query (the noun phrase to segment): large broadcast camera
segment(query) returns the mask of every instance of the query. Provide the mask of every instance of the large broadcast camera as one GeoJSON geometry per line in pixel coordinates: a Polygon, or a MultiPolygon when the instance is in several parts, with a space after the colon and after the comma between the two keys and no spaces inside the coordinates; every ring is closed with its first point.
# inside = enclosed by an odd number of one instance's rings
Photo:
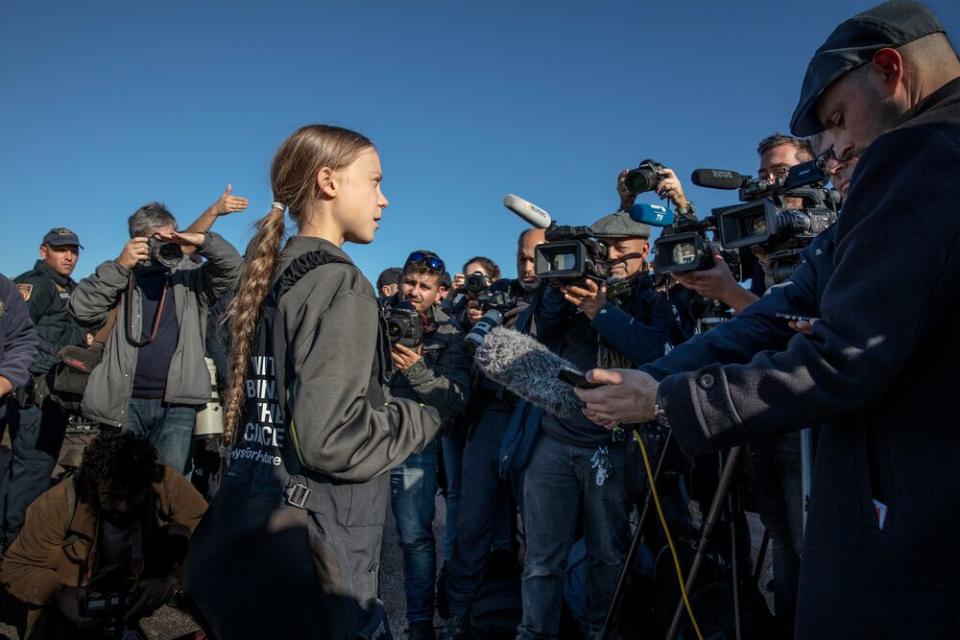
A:
{"type": "MultiPolygon", "coordinates": [[[[535,248],[535,275],[552,286],[561,286],[584,283],[588,279],[607,281],[609,274],[607,261],[608,249],[604,242],[595,238],[591,227],[559,225],[541,208],[515,195],[509,194],[504,198],[504,205],[534,227],[544,229],[547,242],[535,248]]],[[[670,225],[673,221],[673,214],[663,206],[643,203],[632,206],[628,213],[635,221],[659,227],[670,225]]],[[[657,165],[651,161],[644,161],[649,166],[657,165]]]]}
{"type": "Polygon", "coordinates": [[[545,232],[547,242],[535,248],[535,275],[553,286],[559,286],[584,283],[588,279],[605,280],[608,274],[607,263],[608,250],[606,244],[594,238],[592,229],[588,226],[574,226],[558,225],[554,222],[545,232]]]}
{"type": "Polygon", "coordinates": [[[762,248],[767,253],[766,281],[768,286],[781,283],[790,277],[800,263],[800,252],[818,235],[836,222],[839,193],[823,188],[829,178],[825,168],[826,157],[822,156],[814,160],[791,167],[787,175],[771,183],[743,176],[733,171],[704,169],[695,170],[691,180],[699,186],[720,189],[739,189],[739,198],[744,204],[715,208],[713,212],[721,244],[727,251],[746,247],[762,248]],[[784,206],[784,198],[802,198],[803,208],[791,209],[784,206]]]}

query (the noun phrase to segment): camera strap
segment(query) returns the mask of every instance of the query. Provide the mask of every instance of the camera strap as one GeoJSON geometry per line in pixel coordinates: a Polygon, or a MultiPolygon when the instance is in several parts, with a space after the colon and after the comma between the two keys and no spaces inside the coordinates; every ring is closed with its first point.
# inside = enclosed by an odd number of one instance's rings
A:
{"type": "Polygon", "coordinates": [[[170,288],[170,277],[165,275],[163,278],[161,297],[153,319],[150,335],[145,340],[138,337],[134,337],[129,316],[133,292],[136,288],[135,281],[135,274],[131,272],[128,279],[127,294],[127,316],[126,329],[128,341],[134,346],[139,347],[143,347],[153,342],[158,334],[160,324],[170,288]]]}

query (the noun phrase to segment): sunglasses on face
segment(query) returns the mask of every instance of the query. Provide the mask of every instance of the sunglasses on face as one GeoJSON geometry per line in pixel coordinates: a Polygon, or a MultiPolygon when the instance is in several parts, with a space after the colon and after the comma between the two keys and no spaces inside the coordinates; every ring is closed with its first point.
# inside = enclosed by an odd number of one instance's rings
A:
{"type": "Polygon", "coordinates": [[[443,272],[445,268],[444,263],[440,258],[434,255],[419,251],[415,251],[410,254],[406,260],[406,264],[415,263],[424,263],[431,269],[438,272],[443,272]]]}

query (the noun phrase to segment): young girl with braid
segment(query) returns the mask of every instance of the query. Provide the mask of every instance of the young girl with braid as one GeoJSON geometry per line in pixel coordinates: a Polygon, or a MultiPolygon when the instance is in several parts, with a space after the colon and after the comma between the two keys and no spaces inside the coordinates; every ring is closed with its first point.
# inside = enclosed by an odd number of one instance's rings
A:
{"type": "Polygon", "coordinates": [[[389,495],[389,470],[433,438],[440,423],[436,411],[408,400],[385,399],[381,386],[391,365],[390,348],[372,286],[341,248],[345,242],[372,243],[387,201],[381,190],[382,171],[378,154],[370,140],[351,130],[312,124],[295,131],[281,146],[272,163],[271,180],[275,202],[249,245],[238,292],[229,310],[234,341],[233,376],[225,397],[228,452],[224,482],[193,539],[187,565],[187,586],[212,633],[220,639],[263,637],[294,638],[380,637],[389,633],[377,593],[380,544],[389,495]],[[298,232],[283,245],[286,210],[298,232]]]}

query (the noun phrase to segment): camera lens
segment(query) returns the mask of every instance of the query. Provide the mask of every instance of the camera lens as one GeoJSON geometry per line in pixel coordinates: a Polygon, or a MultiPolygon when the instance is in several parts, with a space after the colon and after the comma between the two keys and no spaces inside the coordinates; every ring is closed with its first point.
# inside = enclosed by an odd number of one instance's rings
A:
{"type": "Polygon", "coordinates": [[[642,165],[636,169],[630,171],[625,178],[625,185],[629,191],[635,194],[651,191],[655,189],[659,179],[658,175],[652,166],[646,165],[642,165]]]}
{"type": "Polygon", "coordinates": [[[696,247],[694,243],[684,242],[674,245],[671,251],[672,262],[676,265],[685,265],[694,263],[697,257],[696,247]]]}
{"type": "Polygon", "coordinates": [[[156,261],[165,267],[170,268],[176,267],[180,262],[183,255],[181,247],[177,244],[164,242],[157,245],[154,256],[156,261]]]}
{"type": "Polygon", "coordinates": [[[570,270],[576,268],[576,256],[572,253],[557,253],[552,258],[552,268],[555,270],[570,270]]]}

